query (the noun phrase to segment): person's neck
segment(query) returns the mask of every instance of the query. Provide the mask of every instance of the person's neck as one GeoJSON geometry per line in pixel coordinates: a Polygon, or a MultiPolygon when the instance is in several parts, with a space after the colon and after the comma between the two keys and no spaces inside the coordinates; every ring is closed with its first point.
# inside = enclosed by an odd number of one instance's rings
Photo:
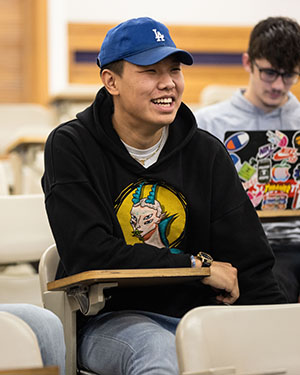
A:
{"type": "Polygon", "coordinates": [[[276,106],[268,106],[266,105],[261,101],[257,99],[256,98],[256,97],[252,92],[248,86],[245,91],[243,93],[244,98],[248,100],[251,104],[260,109],[266,113],[269,113],[282,106],[288,101],[288,96],[287,94],[285,99],[280,105],[276,106]]]}
{"type": "Polygon", "coordinates": [[[150,148],[156,144],[160,140],[163,131],[164,125],[149,126],[141,124],[134,125],[127,121],[123,121],[114,114],[112,118],[112,123],[115,130],[123,142],[132,147],[138,149],[146,149],[150,148]]]}

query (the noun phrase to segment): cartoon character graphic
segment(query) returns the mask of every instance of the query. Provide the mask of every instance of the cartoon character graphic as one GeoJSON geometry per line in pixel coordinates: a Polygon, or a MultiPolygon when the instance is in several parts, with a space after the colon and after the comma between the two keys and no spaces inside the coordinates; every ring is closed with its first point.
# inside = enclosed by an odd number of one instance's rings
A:
{"type": "Polygon", "coordinates": [[[187,214],[187,203],[185,197],[177,190],[161,181],[154,181],[140,180],[124,187],[116,199],[114,207],[125,241],[129,245],[133,245],[142,243],[154,245],[159,248],[167,247],[171,253],[177,254],[183,251],[180,248],[184,238],[187,214]]]}
{"type": "Polygon", "coordinates": [[[167,216],[166,212],[163,212],[161,205],[155,198],[157,184],[153,185],[149,194],[146,198],[141,198],[143,183],[141,183],[137,188],[133,195],[132,201],[133,205],[130,213],[131,215],[130,223],[133,229],[133,236],[137,236],[141,240],[146,243],[160,248],[165,247],[169,247],[169,245],[166,234],[168,227],[176,217],[176,215],[167,216]]]}

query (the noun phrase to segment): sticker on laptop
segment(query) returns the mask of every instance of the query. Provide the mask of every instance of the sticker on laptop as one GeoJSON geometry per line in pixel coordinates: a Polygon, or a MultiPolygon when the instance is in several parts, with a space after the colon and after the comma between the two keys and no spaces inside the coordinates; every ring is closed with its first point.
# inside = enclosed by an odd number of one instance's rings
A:
{"type": "Polygon", "coordinates": [[[299,161],[300,151],[300,130],[289,131],[273,130],[267,130],[263,131],[247,131],[226,132],[224,144],[231,157],[241,181],[254,207],[260,210],[295,209],[300,209],[300,165],[299,161]]]}

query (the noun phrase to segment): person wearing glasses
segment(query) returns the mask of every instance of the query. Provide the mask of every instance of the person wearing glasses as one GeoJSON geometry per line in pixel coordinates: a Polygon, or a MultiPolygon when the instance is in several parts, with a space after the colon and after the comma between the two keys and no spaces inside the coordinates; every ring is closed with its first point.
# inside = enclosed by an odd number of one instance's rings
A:
{"type": "MultiPolygon", "coordinates": [[[[247,87],[236,92],[230,99],[198,110],[195,114],[199,128],[209,131],[223,142],[226,131],[245,130],[295,130],[300,129],[300,103],[290,90],[299,80],[300,70],[300,26],[295,20],[284,17],[269,17],[256,24],[250,35],[248,50],[242,57],[242,62],[245,69],[249,74],[249,82],[247,87]]],[[[299,298],[300,288],[300,221],[296,220],[290,222],[280,223],[264,223],[263,226],[276,257],[274,272],[280,285],[285,293],[289,302],[297,302],[299,298]]]]}

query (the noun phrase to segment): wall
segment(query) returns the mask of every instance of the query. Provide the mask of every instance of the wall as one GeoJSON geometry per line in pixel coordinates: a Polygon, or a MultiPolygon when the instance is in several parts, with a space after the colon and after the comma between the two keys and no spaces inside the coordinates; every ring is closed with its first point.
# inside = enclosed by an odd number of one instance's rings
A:
{"type": "MultiPolygon", "coordinates": [[[[269,16],[286,16],[293,17],[298,14],[298,23],[300,19],[300,3],[296,0],[251,0],[208,0],[187,0],[183,2],[175,1],[159,1],[155,0],[144,2],[137,0],[105,0],[48,0],[49,54],[49,93],[53,96],[72,88],[68,81],[68,59],[67,36],[67,26],[69,22],[98,23],[118,23],[129,18],[143,16],[150,16],[167,24],[196,25],[225,25],[252,26],[258,21],[269,16]]],[[[99,40],[99,48],[103,41],[99,40]]]]}
{"type": "Polygon", "coordinates": [[[48,94],[47,83],[48,79],[47,58],[47,19],[46,4],[47,0],[0,0],[0,90],[0,103],[37,102],[35,103],[46,104],[48,100],[48,94]]]}

